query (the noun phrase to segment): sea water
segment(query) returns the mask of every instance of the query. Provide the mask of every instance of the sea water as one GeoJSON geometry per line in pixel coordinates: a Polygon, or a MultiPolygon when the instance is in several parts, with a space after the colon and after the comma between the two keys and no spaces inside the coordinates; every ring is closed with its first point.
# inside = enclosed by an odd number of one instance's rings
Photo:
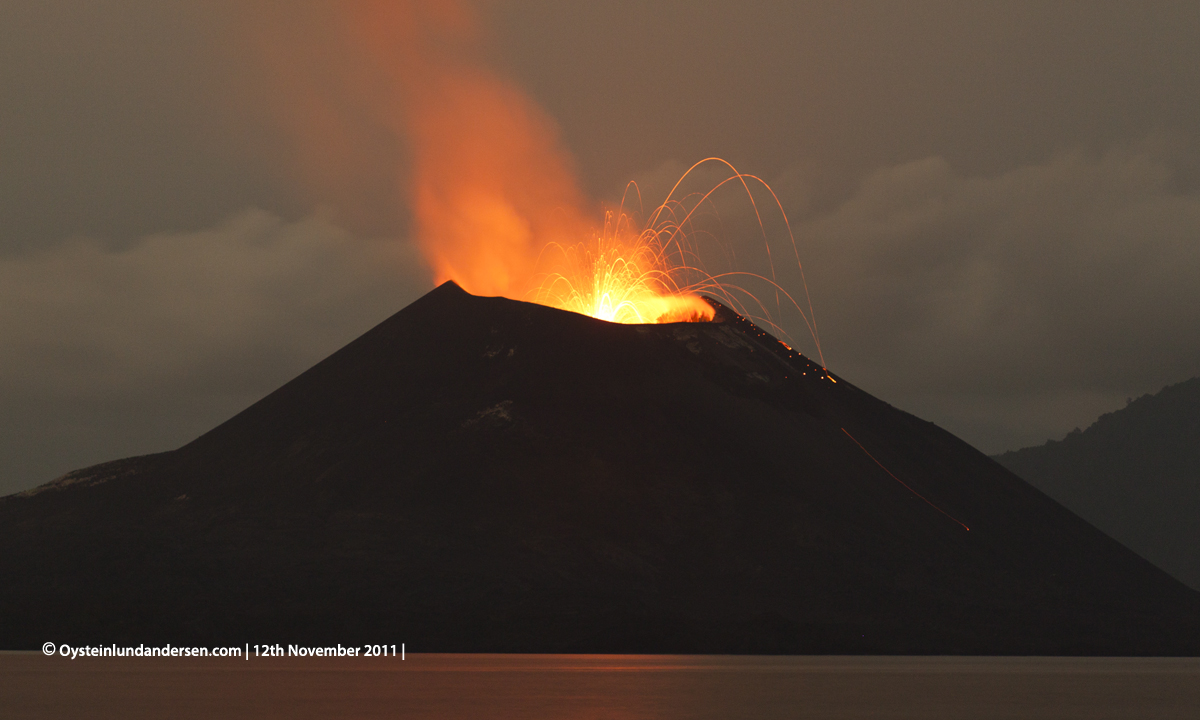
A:
{"type": "Polygon", "coordinates": [[[1200,718],[1200,658],[839,657],[580,655],[456,655],[409,653],[403,658],[77,658],[47,657],[39,653],[0,653],[0,716],[7,718],[398,718],[565,719],[792,718],[1088,718],[1200,718]]]}

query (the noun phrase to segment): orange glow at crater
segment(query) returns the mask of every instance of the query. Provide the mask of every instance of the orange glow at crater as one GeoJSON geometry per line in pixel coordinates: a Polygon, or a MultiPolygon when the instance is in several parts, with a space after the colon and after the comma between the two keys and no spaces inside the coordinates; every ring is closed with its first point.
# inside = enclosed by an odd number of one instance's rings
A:
{"type": "Polygon", "coordinates": [[[651,230],[633,232],[626,226],[629,220],[624,214],[610,212],[606,218],[605,229],[593,242],[565,246],[555,242],[542,251],[545,264],[553,269],[540,275],[540,282],[529,298],[539,303],[618,323],[649,323],[706,321],[712,319],[715,309],[684,285],[683,274],[686,268],[675,265],[657,233],[651,230]]]}
{"type": "MultiPolygon", "coordinates": [[[[810,302],[806,311],[776,282],[774,262],[754,192],[769,193],[785,226],[788,222],[777,197],[759,178],[739,173],[729,163],[712,157],[700,163],[728,169],[729,174],[708,191],[675,195],[690,169],[644,222],[640,220],[640,189],[637,212],[621,207],[600,212],[580,191],[570,153],[563,147],[555,122],[520,88],[487,66],[487,37],[472,6],[463,0],[365,0],[343,4],[352,49],[364,58],[377,87],[390,96],[374,110],[409,147],[407,205],[412,209],[415,240],[437,283],[452,279],[470,293],[531,301],[619,323],[649,323],[711,320],[715,310],[699,296],[706,292],[745,316],[752,316],[780,332],[762,300],[741,286],[748,279],[767,289],[772,299],[797,310],[816,340],[810,302]],[[696,213],[717,213],[712,194],[723,185],[744,191],[763,237],[769,273],[727,272],[714,275],[705,271],[694,242],[696,213]]],[[[734,255],[727,246],[716,252],[734,255]]]]}
{"type": "Polygon", "coordinates": [[[488,68],[481,58],[484,37],[470,4],[449,0],[362,2],[345,5],[354,42],[391,81],[398,93],[394,124],[411,149],[410,205],[413,209],[416,240],[438,283],[452,279],[470,293],[529,300],[611,321],[630,323],[710,319],[714,310],[681,281],[681,268],[668,251],[678,244],[663,241],[655,232],[636,232],[625,213],[610,214],[603,230],[598,231],[577,184],[570,154],[562,147],[555,122],[517,86],[488,68]]]}

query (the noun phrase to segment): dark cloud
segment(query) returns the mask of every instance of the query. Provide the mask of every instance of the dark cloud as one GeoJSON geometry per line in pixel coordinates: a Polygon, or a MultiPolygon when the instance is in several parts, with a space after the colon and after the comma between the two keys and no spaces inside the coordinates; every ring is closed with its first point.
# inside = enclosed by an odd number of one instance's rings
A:
{"type": "MultiPolygon", "coordinates": [[[[528,2],[487,4],[493,64],[520,82],[555,118],[592,194],[615,200],[629,178],[640,178],[652,205],[682,168],[713,154],[772,181],[794,221],[829,364],[855,382],[993,452],[1062,434],[1133,396],[1200,373],[1195,337],[1200,237],[1200,6],[1190,2],[1133,3],[789,2],[528,2]]],[[[87,462],[178,445],[253,400],[430,287],[423,265],[408,252],[403,141],[373,112],[379,88],[329,21],[330,2],[14,2],[0,6],[0,390],[0,491],[25,487],[87,462]]],[[[756,240],[735,233],[727,242],[743,250],[756,240]]],[[[799,282],[784,266],[780,278],[794,290],[799,282]]],[[[787,328],[803,342],[798,319],[787,328]]]]}
{"type": "Polygon", "coordinates": [[[1200,124],[1200,67],[1200,6],[1186,2],[1139,4],[1072,2],[609,2],[581,5],[546,1],[500,5],[501,47],[506,60],[563,125],[567,139],[599,193],[621,185],[630,174],[668,159],[686,161],[716,154],[768,177],[797,164],[812,172],[819,203],[838,202],[875,168],[937,155],[969,174],[991,174],[1043,159],[1064,148],[1085,145],[1099,148],[1165,130],[1194,135],[1200,124]]]}
{"type": "Polygon", "coordinates": [[[91,240],[75,240],[0,261],[0,404],[6,409],[0,441],[0,487],[12,490],[103,459],[174,448],[225,420],[423,293],[424,273],[409,244],[355,237],[318,216],[288,223],[262,211],[246,211],[204,231],[146,236],[117,250],[91,240]]]}
{"type": "Polygon", "coordinates": [[[899,405],[942,423],[992,453],[1060,434],[1122,404],[1127,396],[1156,391],[1170,382],[1200,374],[1200,336],[1191,330],[1200,322],[1200,191],[1179,192],[1171,160],[1177,152],[1171,143],[1155,140],[1113,148],[1101,154],[1072,151],[992,176],[967,176],[937,156],[876,171],[844,204],[797,227],[810,251],[810,285],[821,300],[826,359],[848,377],[899,405]]]}
{"type": "MultiPolygon", "coordinates": [[[[319,45],[322,3],[153,2],[145,0],[103,0],[81,3],[58,0],[15,0],[0,6],[0,154],[5,165],[0,177],[0,253],[20,252],[81,234],[118,246],[157,231],[204,228],[252,205],[293,219],[307,215],[315,204],[329,204],[352,229],[371,234],[401,231],[396,143],[385,131],[365,124],[331,128],[321,139],[351,172],[311,172],[286,119],[314,113],[304,100],[315,90],[332,83],[317,70],[337,63],[340,49],[331,40],[319,45]],[[280,67],[271,53],[281,32],[291,44],[303,47],[304,68],[280,67]],[[355,134],[354,144],[344,142],[347,131],[355,134]]],[[[357,108],[347,107],[338,122],[354,117],[357,108]]]]}

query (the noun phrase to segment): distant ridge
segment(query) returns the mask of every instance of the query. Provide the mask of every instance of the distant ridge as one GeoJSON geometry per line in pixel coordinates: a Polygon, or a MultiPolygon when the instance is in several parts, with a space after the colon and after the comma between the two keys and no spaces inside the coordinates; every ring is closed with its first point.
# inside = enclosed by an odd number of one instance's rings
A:
{"type": "Polygon", "coordinates": [[[539,652],[1200,655],[1200,596],[945,431],[873,398],[722,307],[713,323],[621,326],[538,305],[470,295],[447,282],[249,408],[178,450],[85,468],[30,493],[0,499],[0,648],[35,649],[47,641],[76,644],[406,643],[410,651],[539,652]]]}
{"type": "Polygon", "coordinates": [[[1094,525],[1195,589],[1200,590],[1200,378],[1194,378],[1131,401],[1125,408],[1103,415],[1084,431],[1077,430],[1060,440],[995,456],[996,460],[1094,525]]]}

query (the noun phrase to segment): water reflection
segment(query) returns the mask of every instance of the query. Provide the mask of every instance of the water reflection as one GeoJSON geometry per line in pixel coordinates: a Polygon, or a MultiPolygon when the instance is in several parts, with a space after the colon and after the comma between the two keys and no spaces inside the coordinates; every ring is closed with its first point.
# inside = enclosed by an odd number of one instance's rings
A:
{"type": "Polygon", "coordinates": [[[5,718],[36,718],[74,715],[98,718],[320,717],[448,719],[455,718],[613,720],[696,718],[1064,718],[1200,718],[1200,659],[643,656],[469,655],[408,654],[405,662],[395,658],[162,659],[108,658],[71,660],[28,653],[0,653],[0,694],[5,718]]]}

